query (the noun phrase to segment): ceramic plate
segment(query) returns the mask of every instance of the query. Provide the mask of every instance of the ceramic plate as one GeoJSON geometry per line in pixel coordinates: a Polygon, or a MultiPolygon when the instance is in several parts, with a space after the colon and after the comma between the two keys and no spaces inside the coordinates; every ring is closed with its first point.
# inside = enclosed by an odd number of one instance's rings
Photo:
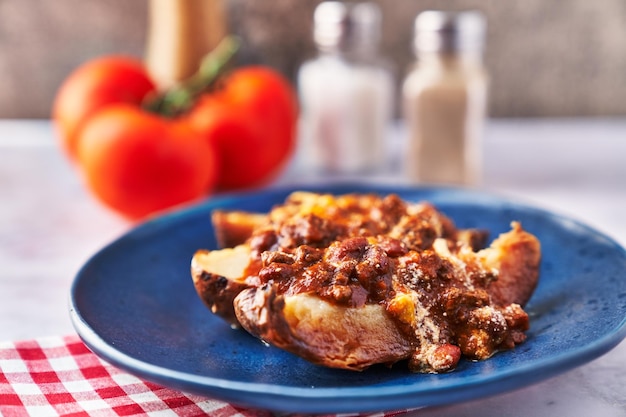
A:
{"type": "Polygon", "coordinates": [[[437,375],[410,373],[401,363],[392,368],[374,367],[360,373],[318,367],[276,348],[267,346],[241,330],[234,330],[209,312],[197,296],[189,273],[191,257],[198,248],[216,248],[210,217],[211,210],[218,208],[266,212],[293,190],[285,188],[214,198],[200,205],[146,222],[96,253],[79,272],[71,289],[71,315],[75,328],[88,347],[107,361],[140,377],[176,389],[208,396],[243,406],[286,412],[310,413],[388,411],[457,402],[507,391],[549,378],[600,356],[618,344],[626,335],[626,251],[611,239],[577,221],[489,194],[461,189],[439,188],[411,188],[348,184],[306,189],[336,193],[357,192],[397,193],[409,201],[427,200],[434,203],[461,227],[487,228],[493,237],[508,230],[511,221],[518,220],[541,240],[543,256],[540,283],[526,309],[531,317],[531,326],[526,343],[481,362],[461,361],[454,372],[437,375]]]}

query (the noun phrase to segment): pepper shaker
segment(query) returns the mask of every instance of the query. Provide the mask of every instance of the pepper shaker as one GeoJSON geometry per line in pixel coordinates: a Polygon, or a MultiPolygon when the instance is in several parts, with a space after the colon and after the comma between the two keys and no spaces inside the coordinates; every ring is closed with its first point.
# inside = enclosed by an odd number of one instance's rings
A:
{"type": "Polygon", "coordinates": [[[405,155],[405,171],[410,179],[424,183],[444,183],[462,185],[474,185],[480,182],[482,159],[482,131],[486,112],[488,77],[483,62],[484,39],[486,23],[482,14],[477,11],[451,12],[426,11],[419,14],[415,20],[414,35],[414,49],[417,59],[414,69],[407,76],[403,84],[404,115],[409,133],[409,140],[405,155]]]}

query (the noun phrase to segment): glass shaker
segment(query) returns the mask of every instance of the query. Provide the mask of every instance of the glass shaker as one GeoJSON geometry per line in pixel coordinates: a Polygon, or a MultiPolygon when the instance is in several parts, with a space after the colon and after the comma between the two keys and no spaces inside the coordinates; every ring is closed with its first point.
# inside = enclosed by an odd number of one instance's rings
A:
{"type": "Polygon", "coordinates": [[[403,89],[404,114],[409,133],[409,140],[405,154],[405,170],[411,180],[426,183],[442,183],[462,185],[474,185],[480,182],[482,162],[482,130],[486,114],[488,79],[483,62],[483,54],[486,23],[482,14],[477,11],[451,12],[426,11],[419,14],[415,20],[414,33],[414,49],[417,59],[415,66],[404,80],[403,89]]]}
{"type": "Polygon", "coordinates": [[[314,15],[314,39],[319,55],[301,66],[298,73],[298,87],[301,104],[301,124],[300,163],[312,172],[342,174],[375,173],[383,168],[386,161],[385,135],[393,113],[394,89],[392,73],[377,51],[380,37],[381,13],[374,3],[344,3],[336,1],[326,1],[317,6],[314,15]]]}

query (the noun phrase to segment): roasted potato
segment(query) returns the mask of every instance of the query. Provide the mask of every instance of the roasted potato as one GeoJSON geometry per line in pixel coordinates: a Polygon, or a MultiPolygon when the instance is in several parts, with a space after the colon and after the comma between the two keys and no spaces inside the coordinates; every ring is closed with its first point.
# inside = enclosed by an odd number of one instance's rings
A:
{"type": "Polygon", "coordinates": [[[191,273],[196,290],[199,296],[213,313],[221,317],[234,326],[238,326],[233,307],[233,301],[240,292],[249,287],[246,281],[245,272],[250,262],[250,247],[242,244],[235,247],[212,251],[200,250],[196,252],[192,259],[191,266],[191,273]]]}
{"type": "Polygon", "coordinates": [[[413,349],[408,338],[404,336],[381,305],[371,304],[356,308],[338,306],[313,295],[307,294],[298,294],[289,296],[277,294],[276,287],[269,285],[249,288],[241,292],[236,298],[234,304],[237,319],[248,332],[261,339],[297,355],[313,363],[330,367],[354,370],[362,370],[374,364],[394,363],[411,356],[413,349]]]}
{"type": "Polygon", "coordinates": [[[537,284],[541,251],[539,241],[514,221],[510,231],[502,234],[486,247],[487,234],[477,230],[458,230],[450,220],[429,204],[409,205],[394,197],[351,196],[335,197],[299,193],[266,215],[219,212],[213,219],[222,242],[236,246],[212,251],[199,250],[192,258],[191,272],[198,295],[212,311],[236,327],[240,326],[256,337],[319,365],[359,371],[376,364],[390,364],[406,360],[410,369],[417,372],[445,372],[454,368],[462,355],[472,359],[486,359],[499,350],[509,349],[524,341],[529,320],[522,307],[530,298],[537,284]]]}
{"type": "Polygon", "coordinates": [[[211,218],[214,229],[217,242],[220,248],[230,248],[244,243],[252,234],[254,230],[264,224],[267,220],[267,215],[255,213],[251,213],[240,211],[232,211],[214,210],[212,214],[211,218]]]}

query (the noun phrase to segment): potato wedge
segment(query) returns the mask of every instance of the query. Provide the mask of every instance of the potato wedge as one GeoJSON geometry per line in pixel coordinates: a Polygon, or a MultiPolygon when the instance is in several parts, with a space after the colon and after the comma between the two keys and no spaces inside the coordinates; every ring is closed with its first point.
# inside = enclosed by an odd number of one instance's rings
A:
{"type": "Polygon", "coordinates": [[[487,268],[491,268],[498,271],[498,278],[488,286],[488,291],[494,303],[503,306],[514,303],[524,307],[530,299],[538,283],[539,277],[539,266],[541,259],[541,246],[539,240],[533,235],[523,230],[521,224],[513,221],[511,231],[501,234],[488,248],[478,252],[477,256],[483,259],[487,268]]]}
{"type": "Polygon", "coordinates": [[[267,218],[266,214],[251,213],[240,211],[230,211],[216,210],[212,212],[211,218],[217,242],[219,248],[231,248],[244,243],[252,234],[253,230],[259,227],[266,222],[267,218]]]}
{"type": "Polygon", "coordinates": [[[239,245],[234,248],[228,248],[213,251],[199,250],[193,256],[191,264],[191,273],[196,291],[201,299],[213,313],[221,317],[234,326],[238,326],[233,307],[233,301],[240,292],[249,287],[245,279],[245,272],[250,262],[250,250],[248,245],[239,245]]]}
{"type": "Polygon", "coordinates": [[[235,299],[235,309],[236,315],[243,328],[253,335],[278,347],[295,354],[315,364],[336,368],[360,371],[374,364],[390,364],[410,357],[414,349],[407,337],[403,335],[381,305],[375,304],[366,305],[359,308],[352,308],[337,306],[310,294],[301,294],[286,296],[277,294],[276,287],[265,286],[258,288],[250,288],[243,291],[235,299]]]}

